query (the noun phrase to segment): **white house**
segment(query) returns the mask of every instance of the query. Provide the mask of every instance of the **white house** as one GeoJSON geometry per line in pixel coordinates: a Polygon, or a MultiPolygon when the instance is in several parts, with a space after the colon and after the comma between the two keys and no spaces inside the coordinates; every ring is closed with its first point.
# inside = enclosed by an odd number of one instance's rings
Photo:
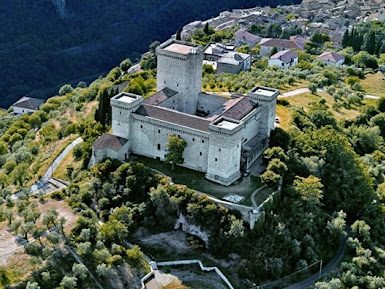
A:
{"type": "Polygon", "coordinates": [[[14,103],[11,107],[13,109],[13,113],[17,115],[27,114],[28,113],[32,113],[38,110],[43,104],[45,100],[41,99],[24,96],[14,103]]]}
{"type": "Polygon", "coordinates": [[[294,66],[298,63],[298,56],[297,52],[290,50],[284,50],[278,52],[270,57],[269,62],[269,66],[276,66],[284,68],[288,68],[294,66]]]}
{"type": "Polygon", "coordinates": [[[323,53],[317,57],[317,60],[325,64],[326,65],[339,66],[343,65],[345,61],[345,57],[341,54],[336,53],[332,52],[325,52],[323,53]]]}

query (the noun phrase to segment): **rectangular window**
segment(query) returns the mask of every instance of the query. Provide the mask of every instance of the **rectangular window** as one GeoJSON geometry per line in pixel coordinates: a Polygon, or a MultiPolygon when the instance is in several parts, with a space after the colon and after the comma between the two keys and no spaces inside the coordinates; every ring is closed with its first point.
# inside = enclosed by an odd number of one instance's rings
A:
{"type": "Polygon", "coordinates": [[[219,152],[221,152],[221,148],[219,148],[219,152]]]}
{"type": "Polygon", "coordinates": [[[200,152],[200,156],[202,156],[202,152],[200,152]]]}
{"type": "Polygon", "coordinates": [[[160,130],[158,130],[158,133],[160,133],[160,130]]]}
{"type": "Polygon", "coordinates": [[[159,143],[157,146],[158,151],[159,150],[161,149],[161,145],[159,143]]]}
{"type": "Polygon", "coordinates": [[[217,158],[215,158],[215,162],[217,162],[217,158]]]}
{"type": "Polygon", "coordinates": [[[140,125],[140,128],[143,128],[143,125],[140,125]]]}
{"type": "Polygon", "coordinates": [[[204,140],[202,138],[202,143],[204,143],[204,140]]]}
{"type": "Polygon", "coordinates": [[[192,138],[192,141],[195,141],[195,138],[192,138]]]}

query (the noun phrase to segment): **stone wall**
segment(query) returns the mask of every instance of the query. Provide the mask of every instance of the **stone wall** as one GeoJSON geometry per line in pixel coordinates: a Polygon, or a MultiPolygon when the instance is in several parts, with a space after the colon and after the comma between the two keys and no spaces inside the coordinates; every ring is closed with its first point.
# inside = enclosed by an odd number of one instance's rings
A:
{"type": "Polygon", "coordinates": [[[169,41],[157,48],[157,89],[158,91],[166,87],[170,88],[180,93],[178,110],[188,113],[195,113],[198,102],[198,96],[201,90],[202,84],[202,73],[203,51],[202,47],[195,47],[196,53],[183,54],[169,51],[162,49],[176,41],[169,41]]]}
{"type": "Polygon", "coordinates": [[[131,137],[131,151],[136,154],[142,155],[153,158],[165,159],[167,141],[169,135],[178,135],[186,141],[187,145],[184,152],[184,162],[183,166],[202,172],[207,172],[207,165],[209,141],[209,134],[207,133],[165,122],[160,121],[137,115],[132,115],[131,122],[131,130],[134,132],[131,137]]]}

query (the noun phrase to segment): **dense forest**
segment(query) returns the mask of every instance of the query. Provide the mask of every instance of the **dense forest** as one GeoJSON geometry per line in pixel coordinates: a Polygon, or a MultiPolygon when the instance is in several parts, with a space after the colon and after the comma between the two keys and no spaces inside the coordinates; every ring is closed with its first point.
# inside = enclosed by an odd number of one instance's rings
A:
{"type": "Polygon", "coordinates": [[[1,107],[8,107],[15,99],[26,94],[36,97],[44,98],[52,95],[63,83],[70,83],[75,84],[81,80],[89,81],[115,66],[121,59],[128,58],[135,59],[146,50],[149,44],[155,40],[165,40],[181,26],[196,19],[205,19],[216,15],[223,10],[235,8],[250,7],[257,5],[273,5],[295,3],[299,0],[263,0],[187,1],[157,1],[153,0],[141,1],[137,0],[133,1],[81,1],[69,0],[65,1],[43,0],[36,1],[16,0],[0,2],[0,42],[2,46],[0,50],[0,91],[1,107]],[[64,6],[59,5],[64,2],[64,6]]]}

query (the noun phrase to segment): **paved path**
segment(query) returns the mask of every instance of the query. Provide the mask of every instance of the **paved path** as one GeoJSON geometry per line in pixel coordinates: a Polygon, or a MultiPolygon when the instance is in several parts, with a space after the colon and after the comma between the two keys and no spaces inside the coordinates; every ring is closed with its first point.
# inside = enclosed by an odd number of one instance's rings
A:
{"type": "Polygon", "coordinates": [[[84,141],[83,140],[81,137],[79,137],[76,139],[67,146],[59,155],[48,168],[44,175],[43,175],[42,179],[48,181],[53,175],[53,173],[57,168],[63,160],[74,147],[80,143],[84,141]]]}
{"type": "MultiPolygon", "coordinates": [[[[59,189],[67,186],[62,182],[60,182],[53,178],[53,173],[61,163],[63,160],[75,146],[83,141],[82,137],[78,137],[65,148],[56,158],[48,168],[41,180],[40,180],[31,186],[30,191],[31,195],[38,195],[39,193],[46,194],[52,191],[52,187],[59,189]]],[[[19,191],[11,196],[11,199],[14,200],[18,199],[22,195],[26,193],[23,191],[19,191]]]]}
{"type": "Polygon", "coordinates": [[[253,207],[256,208],[260,205],[258,204],[257,203],[255,197],[257,193],[258,193],[264,189],[266,188],[266,186],[262,186],[262,187],[257,188],[252,194],[250,197],[253,207]]]}
{"type": "Polygon", "coordinates": [[[324,276],[337,269],[339,266],[344,256],[346,245],[346,241],[348,237],[344,237],[339,243],[339,247],[336,254],[333,258],[323,269],[321,275],[318,273],[314,274],[311,276],[299,282],[295,283],[283,288],[284,289],[303,289],[311,287],[309,286],[314,286],[317,281],[324,276]]]}
{"type": "MultiPolygon", "coordinates": [[[[282,94],[278,97],[283,98],[291,97],[299,95],[306,93],[310,93],[310,92],[309,88],[300,88],[293,90],[282,93],[282,94]]],[[[364,98],[371,99],[379,99],[380,97],[378,96],[366,94],[365,96],[364,94],[364,98]]],[[[322,89],[317,89],[317,93],[320,93],[325,91],[322,89]]]]}

